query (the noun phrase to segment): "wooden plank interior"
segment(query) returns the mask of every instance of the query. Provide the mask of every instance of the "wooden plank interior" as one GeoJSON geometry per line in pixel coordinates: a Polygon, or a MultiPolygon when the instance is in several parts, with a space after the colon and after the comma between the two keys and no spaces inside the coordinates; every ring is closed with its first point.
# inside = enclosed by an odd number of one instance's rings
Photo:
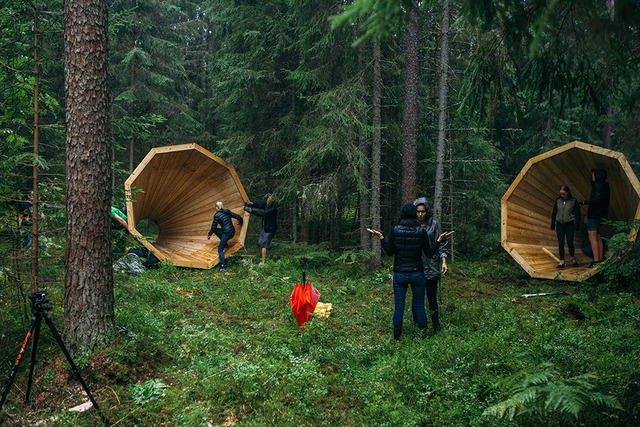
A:
{"type": "Polygon", "coordinates": [[[225,250],[225,254],[230,255],[243,247],[247,229],[249,216],[242,208],[248,199],[240,181],[232,166],[195,144],[187,144],[175,146],[153,148],[125,183],[125,191],[130,195],[138,189],[144,191],[126,203],[132,219],[132,235],[138,237],[146,248],[152,251],[163,261],[172,263],[177,266],[200,268],[211,268],[219,262],[217,250],[219,240],[215,235],[208,241],[206,237],[215,211],[214,205],[215,201],[223,201],[225,207],[241,215],[244,221],[242,226],[236,226],[236,235],[230,241],[230,247],[225,250]],[[158,224],[159,232],[157,239],[153,242],[145,241],[135,227],[144,218],[152,219],[158,224]]]}
{"type": "MultiPolygon", "coordinates": [[[[558,196],[558,191],[561,185],[568,185],[578,201],[588,199],[591,191],[591,169],[606,169],[609,176],[607,180],[611,186],[610,219],[620,220],[640,219],[640,183],[622,154],[580,142],[575,141],[530,159],[504,195],[501,204],[501,244],[511,255],[532,277],[552,279],[557,278],[565,280],[583,281],[597,272],[585,268],[591,260],[581,252],[581,233],[577,230],[574,236],[575,256],[580,266],[576,268],[568,265],[565,269],[556,269],[557,261],[542,249],[546,247],[555,257],[559,256],[556,232],[550,229],[553,204],[558,196]]],[[[602,226],[602,236],[608,236],[612,232],[608,226],[602,226]]],[[[565,262],[569,259],[568,247],[565,247],[565,262]]],[[[580,213],[585,216],[588,206],[583,206],[580,213]]],[[[635,238],[635,233],[631,232],[629,239],[635,238]]]]}

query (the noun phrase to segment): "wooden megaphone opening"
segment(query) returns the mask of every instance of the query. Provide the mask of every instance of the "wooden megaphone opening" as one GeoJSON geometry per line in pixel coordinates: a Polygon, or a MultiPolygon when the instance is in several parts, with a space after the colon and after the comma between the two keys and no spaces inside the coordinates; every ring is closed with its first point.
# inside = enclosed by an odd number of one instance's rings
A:
{"type": "MultiPolygon", "coordinates": [[[[568,185],[573,195],[579,202],[588,199],[591,191],[591,169],[603,169],[607,171],[611,194],[608,219],[614,221],[627,221],[640,218],[640,184],[634,172],[623,154],[577,141],[575,141],[530,159],[502,198],[501,242],[505,250],[534,278],[557,279],[575,281],[582,281],[592,276],[598,270],[585,268],[591,261],[581,250],[581,233],[576,231],[574,241],[576,258],[581,267],[573,268],[570,261],[565,269],[557,269],[558,243],[556,232],[551,229],[551,213],[561,185],[568,185]]],[[[611,237],[614,231],[611,227],[604,225],[601,231],[603,237],[611,237]]],[[[628,237],[632,242],[636,237],[636,230],[631,230],[628,237]]],[[[567,244],[565,246],[565,262],[570,260],[567,244]]],[[[586,215],[588,206],[581,207],[581,215],[586,215]]],[[[582,222],[581,229],[586,229],[582,222]]]]}
{"type": "Polygon", "coordinates": [[[178,266],[208,269],[219,263],[218,248],[219,239],[214,234],[209,241],[207,237],[215,212],[215,203],[221,201],[225,208],[244,217],[242,226],[237,225],[235,220],[236,233],[224,253],[228,256],[243,247],[248,224],[249,214],[243,210],[244,204],[248,199],[233,166],[196,144],[187,144],[152,149],[125,182],[125,190],[127,197],[127,215],[130,232],[161,261],[178,266]],[[157,237],[152,241],[145,233],[157,226],[157,237]],[[146,223],[143,234],[137,227],[146,223]]]}

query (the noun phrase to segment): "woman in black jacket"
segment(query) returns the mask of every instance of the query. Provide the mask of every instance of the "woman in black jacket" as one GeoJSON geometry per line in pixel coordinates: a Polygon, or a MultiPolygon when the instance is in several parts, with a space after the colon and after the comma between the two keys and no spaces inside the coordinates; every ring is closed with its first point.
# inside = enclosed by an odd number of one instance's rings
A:
{"type": "Polygon", "coordinates": [[[389,240],[385,239],[381,232],[369,228],[368,231],[378,236],[387,255],[394,255],[394,273],[393,280],[395,308],[393,318],[394,339],[398,340],[402,333],[402,327],[407,289],[411,284],[413,311],[416,315],[419,328],[423,330],[427,329],[426,315],[424,303],[425,293],[425,284],[424,267],[422,261],[422,252],[429,258],[437,251],[441,241],[451,235],[453,231],[440,234],[433,246],[430,245],[428,234],[417,219],[417,210],[413,204],[404,204],[401,209],[399,224],[393,228],[389,235],[389,240]]]}
{"type": "Polygon", "coordinates": [[[610,199],[610,185],[606,182],[607,176],[606,170],[592,169],[592,187],[589,200],[586,200],[582,203],[588,205],[587,219],[587,229],[593,252],[593,262],[586,268],[592,268],[603,260],[604,251],[602,241],[600,234],[600,224],[603,217],[607,219],[610,199]]]}
{"type": "Polygon", "coordinates": [[[226,271],[226,264],[224,254],[224,250],[228,242],[235,234],[235,228],[232,222],[232,217],[237,220],[239,225],[242,225],[242,217],[234,213],[227,209],[223,209],[223,202],[216,202],[216,213],[214,216],[211,228],[206,239],[210,239],[211,235],[214,234],[220,239],[218,250],[220,265],[220,271],[226,271]]]}

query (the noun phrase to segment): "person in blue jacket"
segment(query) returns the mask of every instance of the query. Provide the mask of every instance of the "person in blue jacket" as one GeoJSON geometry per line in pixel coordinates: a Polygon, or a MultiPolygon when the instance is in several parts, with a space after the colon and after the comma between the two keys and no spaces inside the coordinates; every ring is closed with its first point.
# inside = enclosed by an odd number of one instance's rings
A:
{"type": "Polygon", "coordinates": [[[261,256],[262,263],[266,262],[267,250],[270,246],[272,240],[277,230],[277,207],[275,204],[273,195],[269,195],[266,200],[266,202],[253,202],[249,201],[245,203],[245,211],[257,216],[262,217],[262,230],[259,236],[258,241],[259,252],[261,256]]]}
{"type": "Polygon", "coordinates": [[[220,265],[219,271],[227,271],[226,266],[226,262],[224,254],[224,250],[228,242],[235,234],[235,228],[231,219],[234,218],[238,221],[238,225],[242,225],[243,220],[241,216],[226,209],[224,209],[223,203],[219,201],[216,204],[216,212],[214,216],[211,228],[206,239],[210,239],[211,235],[214,234],[220,239],[218,250],[220,265]]]}

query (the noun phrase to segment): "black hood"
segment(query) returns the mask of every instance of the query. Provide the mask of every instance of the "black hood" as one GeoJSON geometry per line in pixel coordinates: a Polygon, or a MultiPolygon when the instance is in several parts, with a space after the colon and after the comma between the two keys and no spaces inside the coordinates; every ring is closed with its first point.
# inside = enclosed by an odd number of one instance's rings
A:
{"type": "Polygon", "coordinates": [[[592,169],[593,175],[594,173],[595,182],[601,182],[606,180],[607,178],[607,174],[606,170],[600,169],[592,169]]]}

